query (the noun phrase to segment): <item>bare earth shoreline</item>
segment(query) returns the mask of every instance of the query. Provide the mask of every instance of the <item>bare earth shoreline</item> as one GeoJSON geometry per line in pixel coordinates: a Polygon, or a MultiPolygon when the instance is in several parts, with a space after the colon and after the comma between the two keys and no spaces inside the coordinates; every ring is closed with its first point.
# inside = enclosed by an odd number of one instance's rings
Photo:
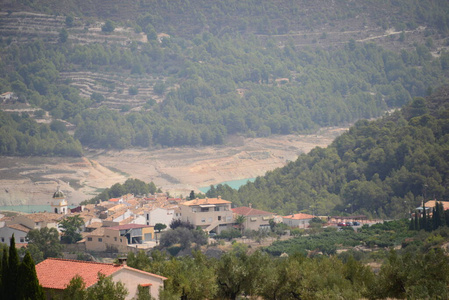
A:
{"type": "Polygon", "coordinates": [[[0,157],[0,205],[37,205],[48,204],[58,184],[67,195],[69,204],[76,204],[83,200],[90,199],[102,189],[109,187],[118,182],[122,183],[128,178],[135,178],[148,182],[153,181],[157,186],[175,196],[186,196],[192,189],[198,192],[198,188],[227,181],[251,178],[263,175],[268,171],[284,166],[288,161],[296,160],[299,154],[308,152],[316,146],[325,147],[348,128],[326,128],[313,135],[298,135],[274,136],[267,138],[253,138],[233,137],[228,139],[225,145],[210,147],[188,147],[151,150],[143,149],[129,149],[121,151],[86,150],[83,158],[61,157],[54,158],[44,157],[0,157]]]}

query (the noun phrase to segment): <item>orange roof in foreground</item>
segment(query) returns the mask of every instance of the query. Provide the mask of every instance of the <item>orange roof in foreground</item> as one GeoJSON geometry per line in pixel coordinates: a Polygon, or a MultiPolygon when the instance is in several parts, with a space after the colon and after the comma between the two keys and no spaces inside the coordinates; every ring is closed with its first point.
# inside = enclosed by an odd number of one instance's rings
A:
{"type": "Polygon", "coordinates": [[[314,218],[314,216],[307,214],[302,213],[298,213],[298,214],[289,215],[287,216],[283,216],[284,219],[290,219],[299,220],[306,219],[310,219],[314,218]]]}
{"type": "Polygon", "coordinates": [[[86,284],[86,288],[95,284],[98,280],[98,274],[99,272],[107,276],[109,276],[121,269],[124,265],[118,265],[83,261],[52,258],[49,258],[36,265],[37,276],[41,285],[45,288],[58,289],[65,289],[70,282],[71,279],[77,275],[81,276],[86,284]]]}
{"type": "Polygon", "coordinates": [[[110,276],[124,268],[126,269],[145,274],[165,280],[165,277],[146,272],[123,265],[119,265],[84,261],[53,258],[49,258],[36,265],[36,272],[40,283],[44,288],[57,289],[65,289],[70,282],[71,279],[77,275],[81,276],[86,284],[86,288],[96,284],[98,280],[98,273],[100,272],[106,276],[110,276]]]}

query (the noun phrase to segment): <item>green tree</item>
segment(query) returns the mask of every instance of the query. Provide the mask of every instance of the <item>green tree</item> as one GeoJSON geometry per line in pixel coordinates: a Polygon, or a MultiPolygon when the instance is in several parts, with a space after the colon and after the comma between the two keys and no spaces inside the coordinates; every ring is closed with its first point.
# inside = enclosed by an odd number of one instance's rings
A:
{"type": "Polygon", "coordinates": [[[149,287],[138,285],[137,294],[136,300],[154,300],[154,299],[151,295],[149,289],[149,287]]]}
{"type": "Polygon", "coordinates": [[[40,229],[36,229],[29,231],[27,235],[28,243],[28,248],[33,258],[37,263],[49,257],[60,257],[63,246],[61,244],[59,240],[59,234],[56,228],[49,228],[45,227],[40,229]]]}
{"type": "Polygon", "coordinates": [[[154,227],[154,229],[158,231],[159,233],[162,229],[163,230],[168,227],[167,226],[167,225],[160,223],[156,223],[154,227]]]}
{"type": "Polygon", "coordinates": [[[64,43],[67,42],[69,34],[68,33],[66,29],[64,28],[62,28],[59,32],[59,41],[60,43],[64,43]]]}
{"type": "Polygon", "coordinates": [[[122,282],[114,282],[111,277],[107,277],[103,274],[99,273],[98,276],[98,280],[96,284],[92,287],[88,289],[87,294],[87,299],[92,300],[123,300],[127,297],[128,292],[125,286],[122,282]]]}
{"type": "Polygon", "coordinates": [[[113,32],[115,29],[116,25],[113,21],[109,20],[106,20],[105,24],[101,27],[102,31],[105,32],[110,33],[108,32],[113,32]]]}
{"type": "Polygon", "coordinates": [[[20,284],[18,287],[19,295],[18,299],[31,299],[42,300],[46,299],[44,293],[42,286],[39,283],[36,272],[34,262],[29,252],[27,252],[24,257],[21,263],[19,268],[18,281],[20,284]]]}
{"type": "Polygon", "coordinates": [[[63,234],[61,238],[61,241],[68,244],[72,244],[82,239],[81,233],[80,233],[84,224],[84,222],[80,215],[76,215],[72,216],[69,216],[65,218],[59,222],[59,226],[63,234]]]}
{"type": "Polygon", "coordinates": [[[244,229],[244,224],[246,220],[246,217],[242,215],[238,215],[235,219],[235,223],[236,223],[241,232],[242,234],[244,229]]]}
{"type": "Polygon", "coordinates": [[[13,233],[10,243],[8,256],[7,271],[6,277],[4,281],[4,290],[6,298],[4,299],[18,299],[20,294],[19,293],[21,284],[19,280],[19,269],[20,263],[18,254],[17,250],[15,246],[15,238],[13,233]]]}
{"type": "Polygon", "coordinates": [[[185,257],[178,259],[172,259],[167,262],[164,269],[163,275],[169,279],[165,282],[165,288],[173,295],[177,295],[181,299],[185,300],[190,299],[213,299],[217,290],[216,278],[216,274],[212,265],[205,255],[198,251],[193,253],[193,258],[185,257]]]}
{"type": "Polygon", "coordinates": [[[78,275],[77,275],[71,279],[69,284],[66,287],[63,292],[62,299],[65,300],[87,300],[87,293],[85,285],[85,283],[82,277],[78,275]]]}

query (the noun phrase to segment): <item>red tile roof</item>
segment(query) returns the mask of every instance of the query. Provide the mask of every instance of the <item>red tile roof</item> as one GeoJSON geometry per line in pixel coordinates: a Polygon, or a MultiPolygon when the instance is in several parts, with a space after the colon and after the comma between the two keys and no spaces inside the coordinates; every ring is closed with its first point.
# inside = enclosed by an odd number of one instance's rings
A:
{"type": "Polygon", "coordinates": [[[37,276],[41,285],[45,288],[56,289],[65,289],[70,282],[71,279],[77,275],[82,277],[87,287],[94,285],[98,280],[98,274],[99,272],[107,276],[109,276],[121,269],[124,265],[119,265],[82,261],[61,259],[49,258],[36,265],[37,276]]]}
{"type": "Polygon", "coordinates": [[[120,265],[101,263],[74,260],[51,258],[49,258],[36,265],[36,271],[39,281],[43,288],[56,289],[65,289],[70,282],[71,279],[77,275],[81,276],[86,284],[86,288],[96,284],[98,280],[98,273],[100,272],[106,276],[110,276],[122,269],[126,269],[145,274],[165,280],[168,278],[161,276],[136,269],[124,265],[120,265]]]}
{"type": "Polygon", "coordinates": [[[274,215],[274,213],[272,213],[256,209],[248,207],[238,207],[236,208],[232,208],[232,211],[236,214],[245,216],[260,215],[274,215]]]}

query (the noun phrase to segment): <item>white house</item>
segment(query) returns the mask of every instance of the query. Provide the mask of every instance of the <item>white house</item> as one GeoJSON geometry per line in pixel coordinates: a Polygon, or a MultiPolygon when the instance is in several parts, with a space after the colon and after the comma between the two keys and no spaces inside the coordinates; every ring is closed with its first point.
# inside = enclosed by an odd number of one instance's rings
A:
{"type": "Polygon", "coordinates": [[[17,244],[26,244],[27,242],[25,237],[31,229],[27,227],[20,224],[11,224],[0,228],[0,242],[9,245],[13,234],[14,234],[15,242],[17,244]]]}
{"type": "Polygon", "coordinates": [[[306,228],[308,227],[310,222],[314,217],[315,216],[307,214],[301,213],[297,213],[299,214],[294,214],[282,217],[283,221],[283,223],[291,227],[306,228]]]}
{"type": "Polygon", "coordinates": [[[168,227],[171,223],[174,217],[174,209],[157,208],[144,212],[145,219],[146,223],[144,224],[153,226],[158,223],[164,224],[168,227]]]}

